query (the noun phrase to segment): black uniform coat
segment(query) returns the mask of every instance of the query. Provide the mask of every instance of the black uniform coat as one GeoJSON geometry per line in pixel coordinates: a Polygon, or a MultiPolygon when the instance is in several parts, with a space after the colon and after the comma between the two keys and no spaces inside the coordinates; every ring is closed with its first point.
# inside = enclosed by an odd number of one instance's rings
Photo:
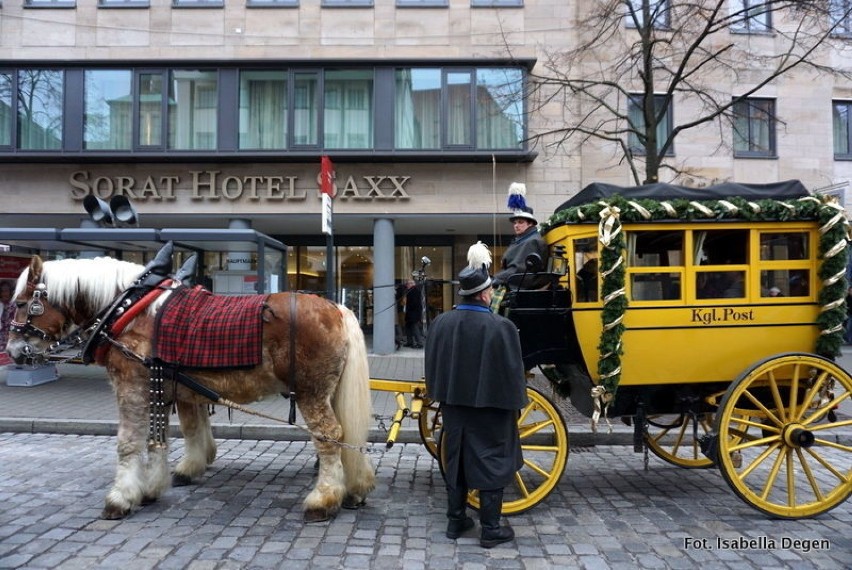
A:
{"type": "Polygon", "coordinates": [[[491,312],[483,302],[472,304],[463,304],[454,310],[439,316],[430,327],[425,348],[425,378],[429,397],[441,403],[443,422],[442,447],[447,484],[452,487],[461,486],[474,489],[488,490],[501,488],[509,484],[523,462],[517,426],[518,411],[527,405],[526,385],[519,338],[516,327],[507,319],[491,312]]]}
{"type": "MultiPolygon", "coordinates": [[[[494,275],[494,286],[505,285],[509,278],[516,273],[523,273],[525,269],[526,259],[529,254],[536,253],[540,255],[543,262],[547,263],[547,246],[536,226],[531,226],[522,234],[514,238],[504,253],[501,259],[501,270],[494,275]]],[[[548,283],[547,277],[528,277],[523,284],[523,289],[533,289],[541,287],[548,283]]]]}

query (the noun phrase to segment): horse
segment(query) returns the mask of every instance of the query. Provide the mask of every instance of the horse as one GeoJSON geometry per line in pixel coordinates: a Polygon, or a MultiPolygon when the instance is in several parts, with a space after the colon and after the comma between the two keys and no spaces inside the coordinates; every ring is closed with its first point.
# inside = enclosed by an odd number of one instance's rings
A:
{"type": "MultiPolygon", "coordinates": [[[[268,295],[263,303],[259,364],[252,367],[191,369],[191,378],[214,393],[238,405],[254,402],[268,396],[293,393],[315,447],[319,464],[317,481],[303,503],[305,522],[321,522],[336,515],[340,508],[359,508],[375,485],[375,474],[370,461],[362,451],[367,438],[371,413],[367,348],[358,321],[348,308],[312,294],[283,292],[268,295]]],[[[149,368],[156,316],[176,289],[160,286],[161,295],[133,318],[123,331],[106,343],[97,362],[105,367],[117,399],[119,421],[117,435],[117,467],[114,481],[106,496],[101,518],[120,520],[139,507],[157,500],[171,485],[186,485],[200,478],[217,456],[208,413],[209,398],[176,382],[162,382],[163,421],[158,442],[148,437],[154,404],[149,393],[152,377],[149,368]],[[170,480],[168,461],[168,407],[174,404],[185,441],[185,451],[170,480]]],[[[6,350],[15,363],[44,360],[52,355],[60,341],[85,332],[105,309],[146,270],[140,265],[107,257],[45,261],[36,255],[17,280],[15,292],[16,313],[6,350]]]]}

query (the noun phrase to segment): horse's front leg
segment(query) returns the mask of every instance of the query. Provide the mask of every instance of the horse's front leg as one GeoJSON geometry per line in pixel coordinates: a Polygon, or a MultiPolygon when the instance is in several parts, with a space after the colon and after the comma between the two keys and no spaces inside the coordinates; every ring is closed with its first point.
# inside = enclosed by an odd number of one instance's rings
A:
{"type": "Polygon", "coordinates": [[[303,505],[305,522],[321,522],[333,517],[339,510],[345,494],[345,478],[341,458],[341,448],[337,442],[342,436],[342,428],[338,422],[328,402],[302,402],[298,405],[307,425],[314,437],[313,441],[316,448],[319,461],[319,471],[315,487],[306,498],[303,505]]]}
{"type": "Polygon", "coordinates": [[[176,404],[181,431],[184,437],[184,456],[175,468],[173,483],[176,487],[191,484],[194,478],[199,477],[205,472],[207,466],[212,463],[216,455],[216,444],[212,432],[207,406],[203,404],[196,404],[178,400],[176,404]]]}
{"type": "Polygon", "coordinates": [[[111,368],[110,373],[112,377],[117,399],[119,420],[117,452],[118,456],[114,483],[107,495],[101,517],[105,519],[119,519],[125,517],[134,507],[139,505],[150,490],[146,482],[146,465],[144,459],[148,427],[148,387],[146,379],[132,373],[123,373],[111,368]]]}

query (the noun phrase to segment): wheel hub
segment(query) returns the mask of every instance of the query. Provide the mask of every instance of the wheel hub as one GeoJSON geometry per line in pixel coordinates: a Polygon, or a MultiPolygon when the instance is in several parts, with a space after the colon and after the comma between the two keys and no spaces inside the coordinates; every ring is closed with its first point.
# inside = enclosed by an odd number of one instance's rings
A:
{"type": "Polygon", "coordinates": [[[790,424],[784,428],[783,435],[783,439],[786,445],[796,448],[809,448],[815,443],[815,437],[812,431],[809,430],[800,424],[790,424]]]}

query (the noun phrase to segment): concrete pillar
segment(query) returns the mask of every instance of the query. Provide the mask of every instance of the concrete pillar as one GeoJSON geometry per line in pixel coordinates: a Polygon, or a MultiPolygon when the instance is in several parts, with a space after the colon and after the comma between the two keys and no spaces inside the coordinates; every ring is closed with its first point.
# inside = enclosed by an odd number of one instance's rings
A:
{"type": "Polygon", "coordinates": [[[395,325],[396,315],[394,282],[395,268],[395,237],[393,220],[388,219],[375,219],[373,227],[374,279],[373,304],[374,309],[373,318],[373,353],[378,354],[391,354],[395,352],[395,325]]]}

